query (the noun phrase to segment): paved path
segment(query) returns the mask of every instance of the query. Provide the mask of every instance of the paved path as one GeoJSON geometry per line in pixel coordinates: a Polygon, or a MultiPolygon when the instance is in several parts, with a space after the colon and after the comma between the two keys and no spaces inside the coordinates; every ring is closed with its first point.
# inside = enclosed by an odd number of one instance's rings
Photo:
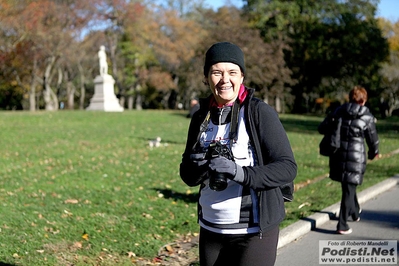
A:
{"type": "MultiPolygon", "coordinates": [[[[339,210],[339,203],[333,205],[319,213],[311,216],[283,230],[280,235],[280,241],[277,259],[275,266],[308,266],[319,265],[319,240],[399,240],[399,176],[395,176],[359,193],[358,197],[362,210],[360,222],[351,222],[350,225],[354,232],[349,235],[339,235],[335,233],[337,224],[336,215],[339,210]]],[[[378,265],[376,264],[367,264],[370,265],[378,265]]]]}

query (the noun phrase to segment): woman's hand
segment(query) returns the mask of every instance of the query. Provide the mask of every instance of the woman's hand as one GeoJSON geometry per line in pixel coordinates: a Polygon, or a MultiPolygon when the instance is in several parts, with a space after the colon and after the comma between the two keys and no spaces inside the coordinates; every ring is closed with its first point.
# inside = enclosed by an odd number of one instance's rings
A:
{"type": "Polygon", "coordinates": [[[226,174],[228,178],[233,180],[237,182],[243,182],[244,180],[244,172],[241,166],[237,165],[235,162],[224,157],[218,157],[210,160],[209,167],[211,170],[220,173],[226,174]]]}

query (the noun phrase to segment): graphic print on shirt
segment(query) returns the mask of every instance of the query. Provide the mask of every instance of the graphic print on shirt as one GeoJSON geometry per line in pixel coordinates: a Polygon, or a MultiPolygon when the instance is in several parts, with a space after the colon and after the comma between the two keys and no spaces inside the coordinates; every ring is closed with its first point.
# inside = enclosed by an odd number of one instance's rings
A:
{"type": "MultiPolygon", "coordinates": [[[[206,185],[201,191],[200,203],[202,212],[202,218],[212,224],[225,225],[238,224],[240,221],[242,202],[243,187],[237,183],[229,179],[227,189],[221,192],[210,189],[208,179],[203,183],[206,185]]],[[[249,137],[247,133],[243,117],[243,110],[240,110],[240,114],[237,138],[237,141],[229,139],[230,123],[223,125],[215,125],[210,121],[208,128],[200,137],[201,146],[207,147],[212,143],[218,141],[222,144],[230,147],[235,158],[235,162],[241,166],[248,166],[253,165],[254,159],[252,156],[252,152],[249,146],[249,137]]],[[[257,207],[256,194],[251,192],[248,197],[252,198],[253,207],[257,207]]],[[[257,223],[257,210],[252,210],[254,217],[257,223]]]]}

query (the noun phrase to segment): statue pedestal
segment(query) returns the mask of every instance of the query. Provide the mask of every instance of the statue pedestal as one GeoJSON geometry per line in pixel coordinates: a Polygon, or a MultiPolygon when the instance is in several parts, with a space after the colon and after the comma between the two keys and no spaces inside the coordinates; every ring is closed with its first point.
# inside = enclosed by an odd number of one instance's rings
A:
{"type": "Polygon", "coordinates": [[[95,87],[95,91],[89,105],[86,110],[114,112],[122,112],[124,109],[120,104],[114,92],[114,87],[115,81],[111,75],[106,74],[102,76],[97,76],[94,80],[95,87]]]}

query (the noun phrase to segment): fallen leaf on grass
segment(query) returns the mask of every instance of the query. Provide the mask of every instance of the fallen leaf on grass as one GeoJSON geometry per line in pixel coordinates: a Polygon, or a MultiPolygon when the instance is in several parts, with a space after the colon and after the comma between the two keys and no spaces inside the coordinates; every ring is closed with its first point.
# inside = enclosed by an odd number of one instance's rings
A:
{"type": "Polygon", "coordinates": [[[142,216],[148,219],[152,219],[153,218],[150,214],[144,213],[143,212],[142,216]]]}
{"type": "Polygon", "coordinates": [[[64,214],[61,215],[62,218],[67,218],[73,215],[74,214],[66,210],[64,210],[64,214]]]}
{"type": "Polygon", "coordinates": [[[81,242],[75,242],[73,245],[73,247],[77,249],[81,249],[83,245],[82,244],[81,242]]]}
{"type": "Polygon", "coordinates": [[[173,253],[174,251],[173,247],[169,245],[165,246],[165,248],[168,252],[173,253]]]}
{"type": "Polygon", "coordinates": [[[86,240],[89,240],[89,235],[87,233],[83,233],[82,238],[86,240]]]}
{"type": "Polygon", "coordinates": [[[307,202],[304,203],[298,206],[298,209],[300,209],[304,207],[305,206],[311,206],[311,204],[307,202]]]}
{"type": "Polygon", "coordinates": [[[128,252],[127,253],[128,258],[135,257],[136,257],[136,254],[133,252],[130,251],[128,252]]]}
{"type": "Polygon", "coordinates": [[[64,203],[69,204],[76,204],[80,202],[76,199],[68,199],[64,201],[64,203]]]}
{"type": "Polygon", "coordinates": [[[153,259],[153,263],[158,263],[162,262],[162,259],[160,258],[156,257],[153,259]]]}
{"type": "Polygon", "coordinates": [[[162,239],[162,236],[158,234],[153,234],[154,239],[162,239]]]}
{"type": "Polygon", "coordinates": [[[55,235],[61,232],[59,231],[61,230],[55,230],[54,228],[45,226],[44,229],[46,232],[49,232],[55,235]]]}

